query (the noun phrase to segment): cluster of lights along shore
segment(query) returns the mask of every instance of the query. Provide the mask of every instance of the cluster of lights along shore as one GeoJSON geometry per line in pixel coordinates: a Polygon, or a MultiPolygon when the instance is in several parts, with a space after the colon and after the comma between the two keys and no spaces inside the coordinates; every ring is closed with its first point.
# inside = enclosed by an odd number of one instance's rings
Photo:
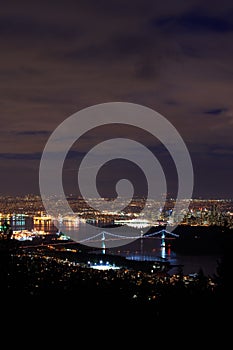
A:
{"type": "MultiPolygon", "coordinates": [[[[194,199],[190,201],[189,209],[181,213],[173,213],[171,220],[171,213],[174,206],[174,199],[167,200],[162,210],[150,210],[150,216],[144,218],[140,217],[140,210],[144,204],[144,200],[140,198],[133,200],[124,212],[119,213],[110,211],[103,212],[99,212],[87,206],[85,201],[81,198],[76,198],[73,194],[67,198],[72,209],[77,215],[71,217],[62,215],[58,219],[69,225],[78,225],[81,221],[96,224],[124,224],[137,228],[149,226],[170,225],[193,225],[208,226],[215,225],[233,228],[233,200],[223,199],[194,199]]],[[[10,196],[0,197],[0,217],[1,231],[5,222],[10,224],[13,231],[31,230],[33,228],[39,231],[51,231],[52,219],[44,210],[43,204],[40,196],[28,195],[21,197],[12,197],[10,196]]],[[[159,207],[158,203],[151,202],[151,207],[155,206],[155,208],[159,207]]],[[[98,206],[97,200],[94,207],[98,206]]]]}

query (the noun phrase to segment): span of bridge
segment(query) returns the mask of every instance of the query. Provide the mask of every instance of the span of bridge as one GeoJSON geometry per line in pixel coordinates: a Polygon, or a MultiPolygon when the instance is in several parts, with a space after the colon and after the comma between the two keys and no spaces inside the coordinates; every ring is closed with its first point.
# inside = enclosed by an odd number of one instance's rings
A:
{"type": "MultiPolygon", "coordinates": [[[[161,247],[165,247],[165,239],[168,235],[174,238],[179,237],[179,235],[168,231],[165,229],[160,230],[160,231],[147,234],[141,234],[134,236],[115,234],[110,232],[104,231],[102,231],[93,236],[88,237],[78,241],[78,243],[82,243],[88,245],[88,243],[102,242],[101,246],[104,253],[105,253],[105,249],[106,247],[105,243],[106,241],[117,240],[124,240],[122,239],[129,240],[145,239],[150,238],[157,238],[161,239],[161,247]]],[[[42,243],[42,244],[31,245],[27,246],[23,245],[21,248],[25,249],[26,248],[30,248],[34,247],[43,246],[43,247],[47,244],[42,243]]],[[[60,243],[48,243],[48,245],[52,246],[59,245],[62,243],[58,242],[60,243]]],[[[64,242],[61,244],[73,244],[73,241],[69,241],[65,243],[64,242]]]]}
{"type": "Polygon", "coordinates": [[[100,232],[93,236],[80,240],[79,243],[87,244],[89,242],[97,242],[102,241],[102,248],[104,252],[105,250],[105,243],[106,241],[124,239],[128,240],[145,239],[155,237],[157,237],[161,239],[161,247],[165,247],[165,240],[166,236],[171,236],[175,238],[179,237],[179,235],[168,231],[165,229],[160,230],[160,231],[147,234],[142,234],[134,236],[115,234],[110,232],[104,231],[100,232]]]}

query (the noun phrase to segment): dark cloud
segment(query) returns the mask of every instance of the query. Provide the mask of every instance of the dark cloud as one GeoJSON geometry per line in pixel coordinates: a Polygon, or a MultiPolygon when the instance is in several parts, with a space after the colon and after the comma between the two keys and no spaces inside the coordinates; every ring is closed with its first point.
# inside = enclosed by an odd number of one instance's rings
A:
{"type": "Polygon", "coordinates": [[[211,109],[204,112],[205,114],[209,114],[218,115],[222,114],[222,113],[227,111],[227,109],[225,108],[217,108],[215,109],[211,109]]]}
{"type": "Polygon", "coordinates": [[[9,160],[20,160],[24,161],[31,160],[40,160],[41,158],[42,153],[37,152],[35,153],[0,153],[0,159],[4,160],[2,161],[9,160]]]}
{"type": "Polygon", "coordinates": [[[86,62],[92,61],[93,62],[105,61],[106,59],[109,64],[109,60],[114,61],[120,60],[124,65],[124,60],[132,58],[135,60],[139,55],[139,57],[151,52],[155,50],[156,44],[156,37],[152,38],[147,35],[143,35],[139,33],[132,35],[127,34],[129,33],[125,33],[117,36],[112,36],[104,41],[100,43],[97,42],[90,45],[88,41],[81,47],[74,48],[69,51],[65,52],[63,58],[79,61],[86,62]]]}
{"type": "MultiPolygon", "coordinates": [[[[0,159],[5,160],[25,160],[29,161],[34,160],[40,160],[42,156],[42,153],[36,152],[32,153],[0,153],[0,159]]],[[[67,154],[66,160],[81,160],[85,154],[85,153],[72,150],[70,150],[67,154]]],[[[54,154],[54,157],[60,156],[58,154],[54,154]]],[[[32,135],[34,134],[29,134],[32,135]]]]}
{"type": "Polygon", "coordinates": [[[79,32],[77,26],[71,27],[66,24],[65,26],[60,23],[56,25],[52,22],[49,23],[28,17],[24,17],[20,14],[16,15],[12,14],[8,16],[0,16],[0,35],[3,38],[10,37],[14,38],[18,37],[27,40],[27,38],[39,39],[43,40],[48,38],[51,39],[59,38],[64,39],[69,39],[75,37],[79,32]]]}
{"type": "Polygon", "coordinates": [[[232,159],[233,153],[233,149],[225,148],[227,147],[222,147],[218,145],[217,144],[214,148],[213,146],[211,152],[214,157],[217,156],[222,157],[220,158],[224,157],[228,159],[228,160],[230,164],[232,159]]]}
{"type": "Polygon", "coordinates": [[[185,33],[189,32],[191,33],[202,34],[206,32],[223,33],[229,32],[233,31],[233,22],[231,16],[225,16],[225,18],[219,16],[219,17],[199,12],[190,12],[177,16],[171,16],[165,17],[158,19],[153,20],[151,23],[155,26],[164,29],[172,31],[176,30],[185,33]]]}
{"type": "Polygon", "coordinates": [[[36,136],[45,135],[45,136],[50,134],[50,132],[45,130],[27,130],[25,131],[16,131],[17,136],[18,135],[27,136],[36,136]]]}

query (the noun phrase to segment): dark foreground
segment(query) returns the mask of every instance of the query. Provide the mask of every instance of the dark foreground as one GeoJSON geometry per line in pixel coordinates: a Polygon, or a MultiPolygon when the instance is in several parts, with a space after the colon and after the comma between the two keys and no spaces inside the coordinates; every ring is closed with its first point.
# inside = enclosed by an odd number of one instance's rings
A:
{"type": "Polygon", "coordinates": [[[183,276],[182,267],[176,276],[169,276],[164,268],[157,271],[152,271],[144,268],[140,269],[140,265],[132,267],[122,266],[118,269],[100,270],[94,269],[60,254],[51,256],[44,250],[18,250],[1,252],[1,299],[7,304],[8,312],[14,315],[20,315],[29,312],[32,317],[49,315],[51,319],[58,315],[64,315],[68,318],[75,315],[78,319],[89,320],[118,318],[134,320],[143,318],[147,322],[164,322],[178,316],[180,320],[196,320],[210,322],[224,320],[231,315],[233,289],[232,284],[232,259],[231,255],[232,247],[227,248],[219,261],[216,273],[211,279],[200,272],[195,276],[183,276]]]}

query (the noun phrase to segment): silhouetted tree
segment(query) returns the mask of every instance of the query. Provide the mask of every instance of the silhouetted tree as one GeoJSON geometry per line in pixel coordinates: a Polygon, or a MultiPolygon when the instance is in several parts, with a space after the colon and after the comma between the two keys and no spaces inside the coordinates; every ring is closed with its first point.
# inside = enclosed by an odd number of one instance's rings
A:
{"type": "Polygon", "coordinates": [[[232,281],[233,281],[232,258],[232,244],[227,244],[227,245],[221,258],[217,262],[216,272],[213,277],[213,279],[216,284],[216,311],[222,316],[226,317],[228,313],[230,318],[231,312],[233,305],[233,285],[232,281]]]}
{"type": "Polygon", "coordinates": [[[233,288],[233,284],[232,283],[233,279],[232,262],[232,257],[229,253],[225,251],[224,255],[217,261],[216,273],[214,275],[214,280],[217,284],[217,288],[222,292],[225,293],[232,292],[233,288]]]}

